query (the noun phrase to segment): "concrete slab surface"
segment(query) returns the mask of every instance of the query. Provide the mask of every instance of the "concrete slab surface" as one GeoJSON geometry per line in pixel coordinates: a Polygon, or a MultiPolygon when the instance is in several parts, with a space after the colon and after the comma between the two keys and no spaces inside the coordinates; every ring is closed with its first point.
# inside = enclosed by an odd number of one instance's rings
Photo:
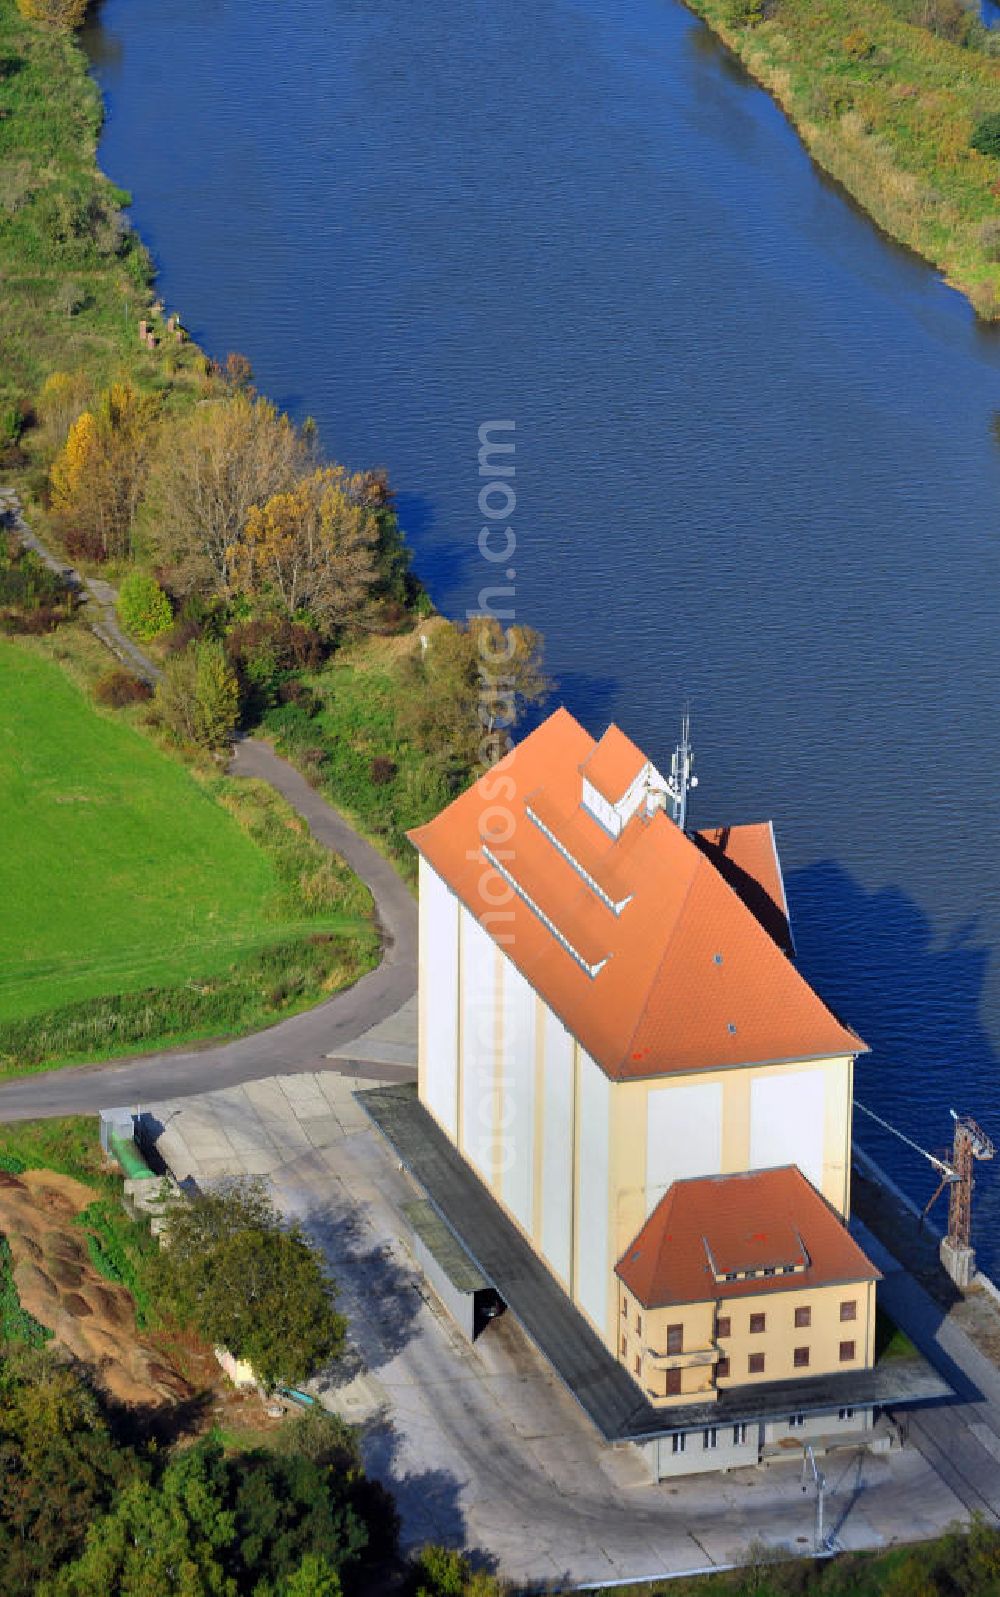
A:
{"type": "MultiPolygon", "coordinates": [[[[395,1492],[408,1549],[430,1539],[467,1548],[514,1581],[563,1585],[664,1575],[732,1562],[756,1539],[799,1553],[810,1550],[814,1513],[812,1497],[801,1492],[799,1462],[653,1485],[635,1451],[606,1444],[509,1314],[493,1322],[473,1348],[466,1344],[427,1288],[407,1251],[401,1205],[421,1195],[353,1099],[355,1074],[324,1071],[288,1090],[266,1081],[149,1108],[162,1129],[160,1147],[169,1164],[175,1153],[196,1181],[251,1172],[265,1174],[283,1211],[300,1218],[328,1254],[351,1330],[346,1361],[311,1384],[326,1406],[365,1426],[365,1464],[395,1492]],[[343,1129],[327,1146],[315,1148],[296,1106],[313,1104],[315,1088],[326,1103],[324,1134],[332,1134],[329,1116],[343,1129]],[[236,1125],[264,1138],[252,1148],[230,1134],[236,1125]],[[198,1143],[209,1151],[203,1160],[187,1140],[188,1114],[198,1143]]],[[[879,1458],[847,1451],[827,1457],[828,1515],[842,1546],[870,1547],[939,1531],[965,1514],[963,1504],[921,1452],[912,1449],[879,1458]]]]}

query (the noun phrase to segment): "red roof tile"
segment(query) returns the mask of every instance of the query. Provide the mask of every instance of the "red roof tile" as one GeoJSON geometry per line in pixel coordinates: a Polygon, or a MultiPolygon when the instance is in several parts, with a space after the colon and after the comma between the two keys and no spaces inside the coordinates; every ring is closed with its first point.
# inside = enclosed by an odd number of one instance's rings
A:
{"type": "Polygon", "coordinates": [[[460,900],[501,942],[506,954],[606,1073],[615,1079],[687,1072],[722,1066],[855,1054],[865,1046],[821,1001],[704,849],[679,829],[661,808],[640,808],[615,840],[582,806],[582,770],[597,745],[565,709],[558,711],[428,824],[409,834],[413,843],[460,900]],[[505,898],[505,921],[497,921],[498,900],[505,898]]]}
{"type": "Polygon", "coordinates": [[[772,823],[767,821],[702,830],[694,835],[694,840],[778,944],[789,954],[795,953],[788,908],[772,823]]]}
{"type": "Polygon", "coordinates": [[[614,804],[620,800],[648,762],[641,750],[615,725],[611,723],[579,769],[605,799],[614,804]]]}
{"type": "Polygon", "coordinates": [[[677,1181],[668,1190],[616,1267],[618,1276],[638,1302],[648,1309],[671,1305],[877,1280],[881,1276],[834,1212],[794,1165],[761,1171],[677,1181]],[[725,1280],[726,1273],[776,1271],[740,1280],[725,1280]]]}

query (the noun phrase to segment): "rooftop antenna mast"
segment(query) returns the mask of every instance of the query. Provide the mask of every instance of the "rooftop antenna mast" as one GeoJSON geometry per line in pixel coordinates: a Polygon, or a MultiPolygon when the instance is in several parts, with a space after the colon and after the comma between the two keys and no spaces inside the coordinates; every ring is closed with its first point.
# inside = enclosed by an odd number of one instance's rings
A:
{"type": "Polygon", "coordinates": [[[672,756],[670,777],[667,783],[667,790],[672,810],[672,818],[682,831],[686,830],[689,792],[698,785],[698,779],[693,773],[694,758],[690,741],[690,708],[686,704],[682,715],[681,736],[672,756]]]}

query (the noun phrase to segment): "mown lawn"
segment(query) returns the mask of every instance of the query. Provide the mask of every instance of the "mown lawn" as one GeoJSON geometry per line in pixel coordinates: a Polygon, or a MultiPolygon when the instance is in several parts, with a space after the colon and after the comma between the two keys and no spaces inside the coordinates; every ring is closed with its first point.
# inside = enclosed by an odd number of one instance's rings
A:
{"type": "Polygon", "coordinates": [[[233,783],[204,784],[125,722],[99,713],[55,663],[21,646],[0,639],[0,1027],[89,999],[201,981],[227,969],[233,959],[327,932],[356,936],[370,964],[372,956],[367,894],[344,871],[333,906],[327,881],[318,914],[283,872],[273,850],[256,840],[254,825],[291,835],[294,820],[277,806],[240,825],[241,788],[233,783]]]}

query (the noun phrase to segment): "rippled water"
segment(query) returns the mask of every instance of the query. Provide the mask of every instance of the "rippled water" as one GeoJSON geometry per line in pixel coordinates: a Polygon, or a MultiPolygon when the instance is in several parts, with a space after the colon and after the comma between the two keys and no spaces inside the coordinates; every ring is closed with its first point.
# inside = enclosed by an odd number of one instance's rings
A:
{"type": "MultiPolygon", "coordinates": [[[[161,291],[209,351],[245,351],[265,392],[318,421],[328,450],[352,464],[389,467],[422,573],[442,608],[461,614],[491,575],[477,551],[477,425],[490,417],[517,421],[516,613],[543,629],[563,700],[596,731],[613,715],[657,758],[668,758],[683,697],[691,696],[699,765],[696,822],[775,817],[803,966],[874,1047],[858,1074],[858,1095],[932,1148],[949,1142],[951,1104],[1000,1134],[1000,883],[997,731],[1000,343],[925,266],[884,239],[811,164],[783,117],[693,18],[670,0],[493,1],[319,0],[106,0],[87,41],[110,109],[101,158],[110,175],[136,193],[134,218],[162,267],[161,291]]],[[[987,1169],[977,1195],[981,1256],[1000,1272],[1000,1181],[987,1169]]],[[[860,1137],[921,1200],[934,1188],[931,1169],[861,1126],[860,1137]]]]}

